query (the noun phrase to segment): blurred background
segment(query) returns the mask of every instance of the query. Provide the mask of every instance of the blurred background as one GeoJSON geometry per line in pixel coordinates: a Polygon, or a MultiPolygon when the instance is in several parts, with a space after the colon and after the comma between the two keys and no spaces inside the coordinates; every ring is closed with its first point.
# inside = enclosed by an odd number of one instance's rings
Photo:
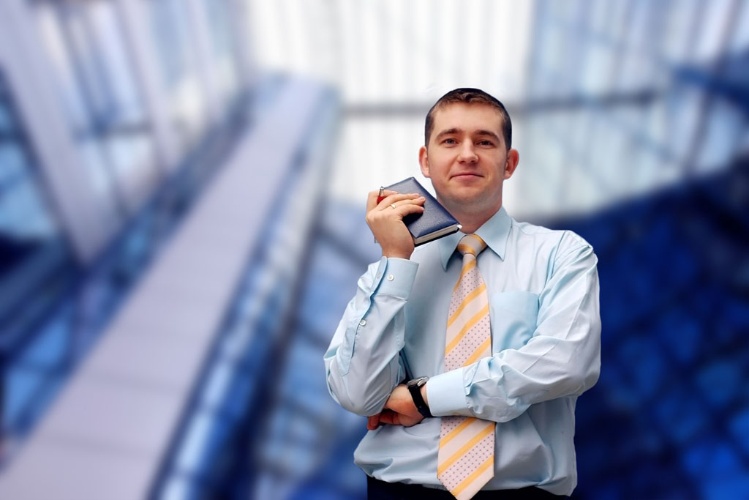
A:
{"type": "Polygon", "coordinates": [[[485,0],[3,0],[0,4],[0,499],[63,499],[364,498],[364,476],[352,463],[352,452],[365,430],[365,420],[341,410],[327,394],[322,356],[363,270],[380,255],[363,221],[366,192],[414,174],[421,182],[417,161],[426,110],[444,92],[459,86],[481,87],[504,101],[513,118],[520,168],[506,187],[505,208],[517,219],[575,230],[594,245],[600,261],[603,355],[600,383],[578,401],[576,434],[580,483],[574,498],[749,498],[749,3],[738,0],[532,0],[520,2],[485,0]]]}

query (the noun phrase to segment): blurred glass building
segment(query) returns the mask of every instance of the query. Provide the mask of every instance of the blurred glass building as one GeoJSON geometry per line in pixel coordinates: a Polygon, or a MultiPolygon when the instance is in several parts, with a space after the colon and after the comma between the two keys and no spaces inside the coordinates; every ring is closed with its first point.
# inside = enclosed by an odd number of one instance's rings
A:
{"type": "Polygon", "coordinates": [[[353,464],[352,451],[365,431],[365,420],[341,410],[327,394],[322,356],[362,271],[380,255],[363,220],[366,192],[418,173],[417,160],[426,110],[444,92],[458,86],[482,87],[506,102],[515,126],[513,145],[520,150],[521,167],[506,187],[505,205],[513,217],[575,230],[592,243],[600,259],[603,352],[601,380],[578,404],[577,446],[580,483],[574,498],[740,498],[749,497],[749,223],[749,4],[738,0],[601,1],[307,0],[6,0],[0,3],[0,498],[37,499],[365,498],[364,476],[353,464]]]}

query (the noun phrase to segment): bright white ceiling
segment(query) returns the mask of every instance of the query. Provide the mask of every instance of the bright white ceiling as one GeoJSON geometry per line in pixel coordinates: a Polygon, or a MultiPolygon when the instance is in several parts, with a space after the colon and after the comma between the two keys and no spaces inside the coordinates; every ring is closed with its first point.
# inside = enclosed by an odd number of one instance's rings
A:
{"type": "MultiPolygon", "coordinates": [[[[453,1],[448,0],[250,0],[248,12],[259,68],[304,75],[330,83],[339,89],[343,99],[344,117],[331,184],[333,195],[363,204],[368,191],[413,175],[431,187],[418,171],[417,152],[423,141],[423,120],[428,107],[449,89],[463,86],[480,87],[498,97],[510,107],[523,99],[530,27],[533,3],[490,0],[453,1]]],[[[522,143],[522,122],[515,121],[516,144],[522,143]]],[[[511,182],[507,188],[506,199],[513,199],[511,182]]]]}

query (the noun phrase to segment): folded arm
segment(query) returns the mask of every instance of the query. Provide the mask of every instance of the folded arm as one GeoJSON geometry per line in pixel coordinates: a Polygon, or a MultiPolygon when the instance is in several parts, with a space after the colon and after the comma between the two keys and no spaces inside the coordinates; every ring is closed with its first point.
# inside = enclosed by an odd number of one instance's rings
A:
{"type": "Polygon", "coordinates": [[[578,396],[596,383],[600,370],[600,339],[599,286],[596,266],[597,259],[591,247],[581,239],[575,238],[555,259],[544,289],[540,292],[536,329],[529,341],[520,348],[503,350],[466,367],[435,376],[426,384],[430,410],[435,416],[456,415],[472,416],[498,422],[509,421],[522,414],[530,405],[562,397],[578,396]]]}
{"type": "Polygon", "coordinates": [[[374,415],[382,411],[392,391],[406,376],[400,353],[404,345],[405,331],[405,321],[404,308],[416,275],[418,264],[404,259],[389,259],[383,257],[378,263],[372,264],[359,281],[356,295],[348,305],[324,358],[329,392],[339,404],[348,410],[361,415],[374,415]]]}

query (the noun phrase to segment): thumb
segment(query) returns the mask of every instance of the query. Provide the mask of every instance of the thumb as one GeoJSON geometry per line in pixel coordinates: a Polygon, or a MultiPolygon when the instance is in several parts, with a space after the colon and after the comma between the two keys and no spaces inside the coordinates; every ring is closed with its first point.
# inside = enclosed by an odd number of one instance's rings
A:
{"type": "Polygon", "coordinates": [[[378,428],[379,427],[380,419],[380,414],[378,414],[368,417],[367,425],[367,429],[370,430],[374,430],[378,428]]]}

